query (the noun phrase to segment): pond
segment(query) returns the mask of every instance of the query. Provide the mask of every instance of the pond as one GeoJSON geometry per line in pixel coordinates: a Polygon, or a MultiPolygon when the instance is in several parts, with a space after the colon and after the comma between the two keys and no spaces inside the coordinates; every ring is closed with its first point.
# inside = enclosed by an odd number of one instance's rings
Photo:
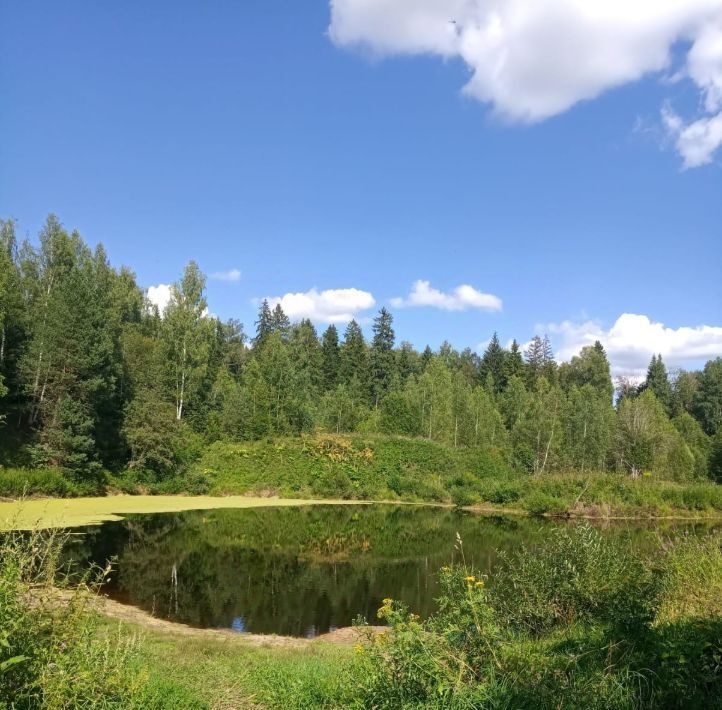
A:
{"type": "MultiPolygon", "coordinates": [[[[441,566],[464,556],[467,563],[491,576],[500,553],[539,542],[557,523],[528,518],[486,517],[446,508],[385,505],[353,506],[321,506],[251,509],[226,509],[138,515],[80,530],[72,538],[68,553],[79,565],[115,563],[103,592],[115,600],[141,608],[159,617],[203,628],[229,628],[241,632],[266,633],[311,637],[351,624],[359,615],[376,624],[376,612],[384,596],[403,601],[424,617],[433,612],[438,590],[436,574],[441,566]]],[[[613,526],[607,534],[633,534],[640,545],[651,544],[658,533],[645,527],[613,526]]]]}

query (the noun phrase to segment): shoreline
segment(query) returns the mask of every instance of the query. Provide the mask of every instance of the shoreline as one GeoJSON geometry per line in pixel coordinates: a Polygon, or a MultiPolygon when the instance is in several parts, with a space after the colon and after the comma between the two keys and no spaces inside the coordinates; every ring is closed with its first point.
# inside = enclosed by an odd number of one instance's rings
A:
{"type": "Polygon", "coordinates": [[[127,515],[148,513],[183,512],[192,510],[237,509],[318,505],[403,505],[454,508],[481,515],[505,515],[525,517],[537,517],[552,520],[626,521],[651,522],[659,521],[706,522],[722,521],[722,513],[711,511],[668,513],[658,515],[625,513],[623,509],[611,509],[606,514],[592,513],[584,509],[555,513],[534,514],[520,508],[483,505],[456,506],[450,502],[319,498],[291,498],[232,495],[227,496],[151,495],[110,494],[105,496],[72,498],[40,497],[0,500],[0,531],[85,527],[123,519],[127,515]]]}

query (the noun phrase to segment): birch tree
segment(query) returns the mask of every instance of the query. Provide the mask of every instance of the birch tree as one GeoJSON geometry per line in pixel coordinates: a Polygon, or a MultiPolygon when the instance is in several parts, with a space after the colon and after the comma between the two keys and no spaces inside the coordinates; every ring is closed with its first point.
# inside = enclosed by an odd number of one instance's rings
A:
{"type": "Polygon", "coordinates": [[[207,369],[210,344],[210,321],[205,318],[207,310],[206,300],[204,296],[205,278],[195,261],[191,261],[185,268],[181,280],[171,287],[171,299],[165,311],[163,334],[167,349],[172,385],[174,390],[176,419],[181,420],[194,397],[207,369]]]}

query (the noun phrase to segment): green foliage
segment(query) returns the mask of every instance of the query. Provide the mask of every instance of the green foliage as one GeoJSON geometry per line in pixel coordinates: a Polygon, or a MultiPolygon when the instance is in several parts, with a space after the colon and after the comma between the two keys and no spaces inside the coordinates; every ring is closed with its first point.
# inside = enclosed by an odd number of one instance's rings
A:
{"type": "Polygon", "coordinates": [[[698,385],[694,399],[693,410],[705,431],[709,435],[713,435],[722,429],[722,357],[718,357],[707,362],[698,377],[698,385]]]}
{"type": "Polygon", "coordinates": [[[561,708],[718,707],[722,685],[722,639],[718,590],[722,580],[720,541],[718,537],[673,544],[653,557],[640,556],[623,538],[606,536],[587,526],[558,529],[540,545],[506,556],[491,580],[484,580],[464,564],[440,570],[442,590],[438,611],[424,622],[395,600],[385,599],[378,615],[391,626],[388,632],[369,634],[369,644],[357,648],[362,662],[356,672],[357,706],[385,708],[561,708]],[[699,592],[711,584],[714,592],[700,597],[699,592]],[[691,571],[693,583],[685,588],[684,581],[691,571]],[[704,572],[694,574],[695,559],[704,572]]]}
{"type": "Polygon", "coordinates": [[[563,364],[559,369],[559,377],[561,385],[568,390],[575,386],[580,389],[586,386],[590,387],[601,397],[611,404],[613,390],[610,365],[603,347],[598,340],[594,345],[583,347],[579,354],[572,357],[568,364],[563,364]]]}
{"type": "Polygon", "coordinates": [[[533,515],[560,515],[566,513],[568,509],[567,503],[559,498],[542,491],[534,491],[525,497],[522,503],[522,507],[528,512],[533,515]]]}
{"type": "Polygon", "coordinates": [[[613,542],[597,530],[587,525],[557,528],[547,544],[536,550],[523,548],[513,555],[504,556],[493,587],[494,605],[505,625],[536,635],[561,627],[594,620],[622,627],[647,624],[653,617],[653,600],[656,594],[654,577],[631,547],[630,541],[616,538],[613,542]]]}
{"type": "Polygon", "coordinates": [[[97,494],[99,490],[96,484],[85,482],[79,482],[70,479],[60,470],[56,468],[36,468],[32,469],[0,468],[0,497],[19,498],[26,496],[40,495],[62,497],[72,497],[97,494]]]}
{"type": "Polygon", "coordinates": [[[668,376],[667,371],[662,359],[661,355],[652,357],[647,373],[646,381],[643,383],[642,387],[651,391],[669,414],[672,409],[672,388],[668,376]]]}
{"type": "MultiPolygon", "coordinates": [[[[222,323],[206,311],[205,276],[192,260],[172,287],[169,302],[162,314],[141,291],[128,268],[112,269],[101,245],[91,250],[77,232],[69,232],[50,214],[36,244],[16,244],[14,222],[0,220],[0,460],[7,465],[59,466],[76,482],[102,483],[104,469],[113,472],[115,485],[131,491],[133,484],[155,486],[170,479],[178,485],[203,445],[216,441],[245,442],[323,432],[410,436],[469,451],[481,461],[495,459],[533,476],[570,471],[625,471],[684,482],[720,475],[707,437],[714,437],[722,421],[722,359],[710,360],[702,372],[680,373],[671,384],[660,356],[653,357],[644,386],[627,388],[613,409],[610,366],[602,345],[597,342],[558,367],[548,338],[534,337],[523,355],[515,340],[507,353],[494,333],[483,356],[443,343],[435,354],[429,347],[419,354],[407,341],[396,345],[392,314],[383,307],[374,320],[370,344],[356,321],[350,321],[340,342],[336,326],[329,326],[320,338],[309,319],[292,324],[279,303],[261,303],[252,349],[246,347],[242,324],[234,320],[222,323]],[[124,468],[128,471],[126,483],[118,481],[124,468]]],[[[451,490],[445,481],[417,480],[394,473],[387,485],[360,486],[351,474],[349,494],[374,490],[419,496],[450,496],[451,490]]],[[[482,494],[472,486],[465,499],[470,501],[482,494]]]]}
{"type": "Polygon", "coordinates": [[[62,533],[33,533],[29,535],[14,534],[4,535],[0,541],[0,705],[19,709],[46,708],[173,708],[180,695],[167,687],[163,693],[147,683],[146,673],[137,665],[137,640],[118,629],[103,630],[91,607],[103,572],[92,574],[65,591],[62,598],[57,588],[66,586],[69,580],[59,563],[61,549],[66,540],[62,533]]]}

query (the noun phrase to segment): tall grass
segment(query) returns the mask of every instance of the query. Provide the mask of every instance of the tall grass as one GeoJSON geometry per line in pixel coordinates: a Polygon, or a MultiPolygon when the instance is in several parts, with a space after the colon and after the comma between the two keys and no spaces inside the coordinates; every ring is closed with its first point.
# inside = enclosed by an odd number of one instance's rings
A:
{"type": "Polygon", "coordinates": [[[391,626],[387,633],[369,635],[369,645],[358,649],[364,664],[357,678],[357,707],[396,708],[722,708],[722,623],[718,594],[722,580],[720,541],[718,537],[672,544],[659,554],[641,560],[630,546],[583,525],[557,531],[540,549],[518,551],[499,568],[493,580],[485,580],[464,565],[444,569],[441,573],[442,594],[438,612],[425,622],[394,600],[386,599],[378,614],[391,626]]]}
{"type": "Polygon", "coordinates": [[[0,707],[23,709],[40,708],[51,710],[68,708],[179,708],[178,701],[184,694],[176,689],[153,685],[138,664],[137,639],[118,627],[109,629],[95,612],[98,586],[107,570],[94,570],[80,577],[72,577],[61,563],[61,552],[68,534],[63,532],[45,531],[28,533],[11,533],[0,536],[0,707]]]}

